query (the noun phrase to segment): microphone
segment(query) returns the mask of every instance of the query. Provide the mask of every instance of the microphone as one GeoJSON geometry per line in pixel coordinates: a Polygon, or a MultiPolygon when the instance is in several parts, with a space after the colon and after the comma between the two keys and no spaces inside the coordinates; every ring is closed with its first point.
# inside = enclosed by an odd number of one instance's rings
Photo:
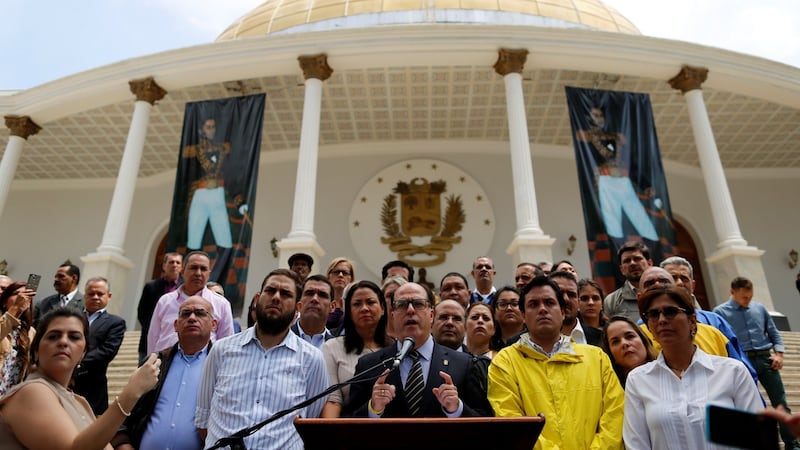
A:
{"type": "Polygon", "coordinates": [[[415,342],[414,338],[409,336],[404,339],[403,343],[401,348],[397,354],[394,358],[392,365],[392,370],[396,369],[402,361],[415,346],[415,342]]]}

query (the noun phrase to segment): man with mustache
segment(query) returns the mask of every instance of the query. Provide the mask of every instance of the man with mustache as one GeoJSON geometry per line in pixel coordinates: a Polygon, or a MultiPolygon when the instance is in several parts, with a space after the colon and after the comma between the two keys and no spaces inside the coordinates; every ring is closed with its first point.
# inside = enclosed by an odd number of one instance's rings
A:
{"type": "Polygon", "coordinates": [[[375,382],[369,380],[352,385],[348,400],[343,409],[343,416],[383,418],[410,417],[459,417],[492,415],[486,397],[485,384],[485,374],[481,373],[481,366],[474,364],[471,355],[450,349],[435,342],[431,335],[433,315],[433,292],[425,286],[415,283],[407,283],[397,288],[394,294],[391,316],[398,341],[396,345],[392,345],[360,358],[354,372],[358,374],[370,369],[369,375],[379,376],[375,382]],[[389,371],[380,366],[381,361],[391,360],[401,347],[406,337],[413,337],[415,344],[414,349],[400,364],[398,370],[389,371]]]}
{"type": "Polygon", "coordinates": [[[36,303],[34,309],[34,316],[33,325],[35,329],[38,325],[39,319],[45,314],[56,307],[67,306],[82,311],[84,307],[83,302],[83,294],[78,289],[80,278],[80,269],[68,261],[59,266],[55,275],[53,285],[57,293],[47,297],[36,303]]]}
{"type": "MultiPolygon", "coordinates": [[[[276,269],[269,273],[262,283],[261,292],[254,309],[256,325],[242,332],[215,343],[208,356],[198,394],[195,423],[205,441],[203,448],[208,448],[219,440],[293,406],[325,390],[328,386],[329,379],[322,354],[319,350],[290,331],[302,288],[298,274],[288,269],[276,269]]],[[[323,396],[311,405],[272,422],[244,439],[245,448],[303,450],[303,443],[292,422],[296,414],[310,418],[318,418],[326,400],[323,396]]]]}
{"type": "Polygon", "coordinates": [[[335,337],[326,327],[326,322],[332,306],[333,285],[325,276],[317,274],[309,277],[303,282],[300,300],[297,306],[300,316],[291,327],[291,331],[319,349],[324,342],[335,337]]]}

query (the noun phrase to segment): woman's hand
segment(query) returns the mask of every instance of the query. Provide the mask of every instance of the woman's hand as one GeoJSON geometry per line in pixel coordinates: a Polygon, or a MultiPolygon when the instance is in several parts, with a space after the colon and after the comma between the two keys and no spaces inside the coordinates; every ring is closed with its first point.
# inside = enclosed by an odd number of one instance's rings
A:
{"type": "Polygon", "coordinates": [[[136,370],[130,378],[125,389],[126,391],[130,390],[130,393],[134,395],[137,400],[143,395],[153,389],[157,383],[160,370],[161,361],[154,352],[149,355],[148,359],[136,370]]]}
{"type": "Polygon", "coordinates": [[[32,300],[36,293],[36,291],[28,289],[24,289],[18,293],[14,302],[9,306],[8,311],[10,314],[17,318],[20,318],[22,314],[30,308],[32,300]]]}

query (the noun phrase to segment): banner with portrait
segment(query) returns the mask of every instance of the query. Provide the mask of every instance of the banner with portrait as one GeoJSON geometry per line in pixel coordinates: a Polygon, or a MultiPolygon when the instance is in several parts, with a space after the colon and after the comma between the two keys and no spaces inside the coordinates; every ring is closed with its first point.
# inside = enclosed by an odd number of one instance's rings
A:
{"type": "Polygon", "coordinates": [[[184,255],[195,250],[203,250],[211,256],[213,269],[209,281],[215,281],[221,284],[236,316],[243,309],[252,231],[265,101],[265,94],[187,103],[186,105],[166,250],[184,255]]]}
{"type": "Polygon", "coordinates": [[[617,251],[625,241],[641,241],[650,248],[653,261],[657,263],[666,256],[674,254],[675,238],[669,199],[649,96],[645,94],[565,87],[568,105],[589,250],[594,278],[602,284],[607,294],[625,282],[620,272],[617,251]]]}

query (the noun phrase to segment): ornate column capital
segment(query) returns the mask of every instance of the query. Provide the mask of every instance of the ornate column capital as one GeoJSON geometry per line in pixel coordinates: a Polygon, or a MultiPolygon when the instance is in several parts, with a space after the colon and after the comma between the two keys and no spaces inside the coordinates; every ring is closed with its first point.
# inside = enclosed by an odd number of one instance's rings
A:
{"type": "Polygon", "coordinates": [[[153,77],[147,77],[147,78],[129,81],[130,90],[136,97],[136,101],[145,101],[153,105],[167,94],[167,91],[165,90],[156,83],[153,77]]]}
{"type": "Polygon", "coordinates": [[[12,136],[17,136],[27,140],[29,136],[37,134],[42,129],[28,116],[24,116],[8,115],[4,117],[6,127],[9,128],[12,136]]]}
{"type": "Polygon", "coordinates": [[[304,78],[307,80],[312,78],[324,81],[328,79],[334,71],[327,63],[327,54],[322,54],[307,56],[299,56],[298,59],[300,66],[303,71],[304,78]]]}
{"type": "Polygon", "coordinates": [[[524,49],[511,49],[501,48],[498,52],[498,59],[493,67],[498,74],[504,76],[510,73],[521,73],[524,67],[528,53],[528,50],[524,49]]]}
{"type": "Polygon", "coordinates": [[[701,89],[701,85],[707,80],[708,68],[696,67],[692,67],[687,65],[683,65],[679,73],[668,81],[671,87],[679,90],[684,94],[689,91],[699,89],[701,89]]]}

